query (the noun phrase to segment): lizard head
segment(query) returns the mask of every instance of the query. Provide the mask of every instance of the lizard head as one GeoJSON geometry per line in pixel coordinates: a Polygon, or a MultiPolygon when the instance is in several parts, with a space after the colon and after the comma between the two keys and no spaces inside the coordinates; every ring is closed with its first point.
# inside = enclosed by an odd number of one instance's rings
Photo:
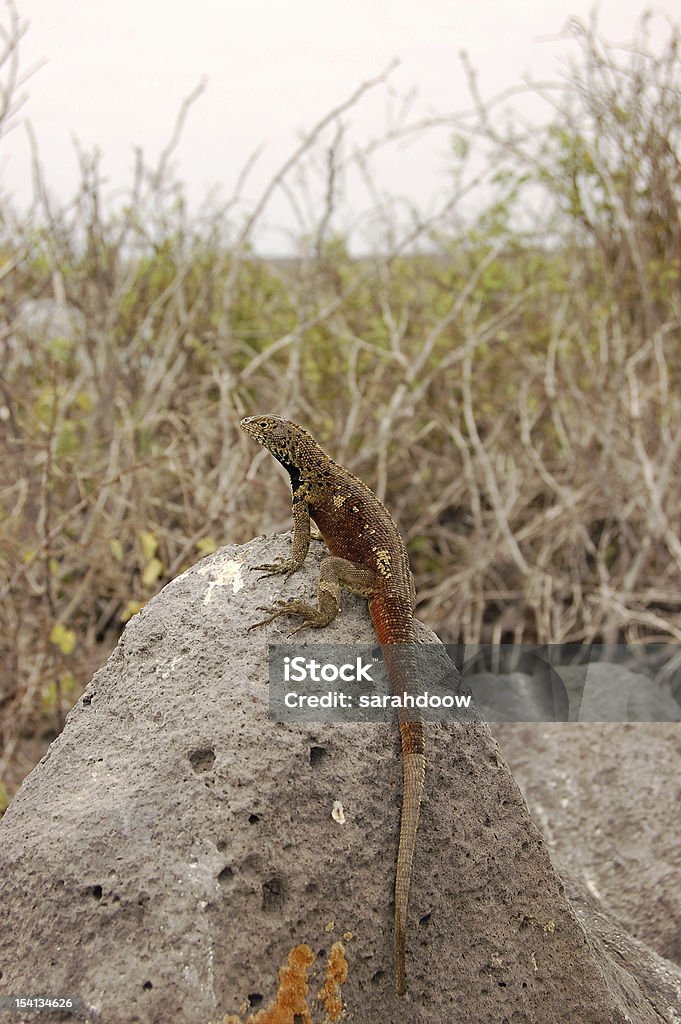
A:
{"type": "Polygon", "coordinates": [[[287,469],[298,468],[305,465],[305,460],[315,450],[320,449],[316,441],[304,428],[283,418],[274,416],[253,416],[242,419],[240,425],[242,430],[270,451],[273,456],[287,469]]]}

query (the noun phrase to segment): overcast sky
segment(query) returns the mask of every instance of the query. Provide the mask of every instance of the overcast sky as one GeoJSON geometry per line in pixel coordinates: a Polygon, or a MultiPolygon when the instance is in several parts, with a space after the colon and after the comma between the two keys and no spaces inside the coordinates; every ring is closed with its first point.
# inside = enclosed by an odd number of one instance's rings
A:
{"type": "MultiPolygon", "coordinates": [[[[177,153],[177,170],[196,200],[212,185],[221,182],[227,195],[252,150],[264,143],[255,178],[273,171],[294,145],[298,134],[397,57],[402,61],[392,80],[399,91],[417,87],[420,108],[439,111],[456,110],[469,105],[458,53],[466,48],[485,92],[491,94],[531,73],[536,78],[559,74],[559,60],[574,44],[555,40],[571,15],[587,19],[592,6],[587,0],[348,0],[196,0],[192,3],[169,3],[165,0],[15,0],[22,20],[30,23],[20,51],[23,70],[43,61],[24,87],[28,97],[20,116],[30,119],[37,139],[49,189],[65,200],[79,180],[73,138],[87,149],[98,146],[104,155],[103,169],[112,187],[130,183],[135,145],[154,158],[168,140],[180,103],[204,77],[208,86],[193,108],[177,153]]],[[[26,129],[21,124],[0,143],[0,189],[24,202],[30,197],[30,160],[26,129]]],[[[639,0],[602,0],[598,24],[613,42],[630,40],[636,20],[647,5],[639,0]]],[[[418,191],[438,173],[425,150],[404,163],[403,179],[396,186],[418,191]]],[[[378,131],[385,108],[384,96],[353,114],[359,131],[378,131]]],[[[679,0],[658,0],[653,9],[679,19],[679,0]]]]}

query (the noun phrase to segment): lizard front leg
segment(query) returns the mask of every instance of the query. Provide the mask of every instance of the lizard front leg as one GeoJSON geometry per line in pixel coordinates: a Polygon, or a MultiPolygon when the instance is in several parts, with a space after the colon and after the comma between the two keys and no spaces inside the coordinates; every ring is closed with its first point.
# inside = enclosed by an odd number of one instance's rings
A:
{"type": "Polygon", "coordinates": [[[293,532],[291,554],[288,559],[281,559],[274,563],[266,563],[251,568],[263,571],[262,579],[270,575],[283,574],[289,576],[301,567],[309,550],[310,536],[310,515],[304,492],[301,488],[292,495],[292,512],[293,532]]]}
{"type": "Polygon", "coordinates": [[[252,625],[249,629],[268,623],[283,615],[301,616],[304,621],[290,635],[294,634],[307,627],[318,628],[326,626],[336,617],[341,605],[341,587],[368,599],[375,593],[377,581],[376,572],[339,557],[327,557],[321,562],[317,591],[317,606],[312,605],[300,599],[278,600],[272,608],[262,608],[272,613],[268,617],[252,625]]]}

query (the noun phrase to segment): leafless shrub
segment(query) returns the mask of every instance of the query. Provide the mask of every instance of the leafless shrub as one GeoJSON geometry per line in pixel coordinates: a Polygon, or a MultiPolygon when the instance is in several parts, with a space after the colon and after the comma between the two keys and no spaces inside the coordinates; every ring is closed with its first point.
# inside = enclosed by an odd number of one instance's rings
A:
{"type": "Polygon", "coordinates": [[[410,122],[410,96],[377,137],[357,141],[349,130],[349,115],[370,91],[390,88],[390,69],[364,85],[310,130],[249,206],[244,199],[253,162],[249,162],[229,200],[191,212],[173,173],[174,145],[199,90],[186,101],[168,146],[153,167],[140,154],[126,201],[113,204],[102,188],[97,155],[81,154],[81,188],[66,208],[52,203],[35,147],[35,206],[21,227],[5,205],[0,337],[0,434],[4,472],[0,490],[0,617],[0,778],[10,788],[29,762],[25,738],[52,734],[92,670],[109,651],[125,620],[167,580],[217,545],[289,525],[286,483],[273,495],[272,472],[239,434],[236,423],[246,412],[275,411],[307,424],[334,456],[371,483],[394,510],[409,540],[424,617],[449,641],[638,639],[681,636],[679,299],[679,104],[677,37],[672,29],[666,51],[653,55],[642,43],[622,52],[605,46],[592,26],[572,26],[582,56],[564,82],[540,86],[556,113],[544,130],[529,133],[494,101],[484,101],[471,73],[472,111],[410,122]],[[456,135],[450,191],[427,216],[403,198],[385,195],[378,168],[384,150],[443,129],[456,135]],[[289,257],[274,260],[257,257],[258,238],[274,195],[284,195],[297,225],[289,257]],[[348,180],[362,182],[367,206],[351,209],[345,201],[348,180]],[[532,223],[527,210],[541,210],[541,224],[532,223]]]}

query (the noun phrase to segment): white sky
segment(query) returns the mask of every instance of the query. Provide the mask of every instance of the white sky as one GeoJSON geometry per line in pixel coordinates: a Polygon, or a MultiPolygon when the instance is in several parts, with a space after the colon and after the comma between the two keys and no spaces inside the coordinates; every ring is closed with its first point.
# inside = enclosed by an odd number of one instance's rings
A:
{"type": "MultiPolygon", "coordinates": [[[[181,102],[205,76],[208,87],[192,109],[177,155],[177,170],[195,201],[218,182],[227,196],[252,150],[265,142],[252,190],[290,153],[301,129],[309,126],[397,56],[403,62],[391,80],[399,90],[418,89],[418,107],[442,112],[469,107],[458,51],[467,49],[486,95],[520,81],[523,74],[555,77],[560,71],[559,58],[571,52],[569,41],[544,41],[559,34],[571,15],[587,18],[593,4],[587,0],[268,0],[194,0],[193,4],[161,0],[16,0],[21,19],[30,23],[21,48],[23,69],[46,60],[24,86],[29,97],[20,114],[34,125],[49,189],[64,201],[79,181],[73,138],[87,150],[97,146],[104,154],[103,169],[112,188],[130,184],[134,146],[142,146],[152,161],[167,142],[181,102]]],[[[25,203],[31,195],[30,152],[25,127],[21,124],[0,142],[0,190],[25,203]]],[[[598,23],[611,42],[627,41],[647,4],[641,0],[602,0],[598,23]]],[[[396,186],[406,192],[427,189],[442,171],[434,152],[422,149],[395,168],[396,186]]],[[[362,132],[378,131],[385,107],[385,96],[367,103],[352,116],[362,132]]],[[[681,19],[678,0],[656,0],[654,10],[681,19]]]]}

